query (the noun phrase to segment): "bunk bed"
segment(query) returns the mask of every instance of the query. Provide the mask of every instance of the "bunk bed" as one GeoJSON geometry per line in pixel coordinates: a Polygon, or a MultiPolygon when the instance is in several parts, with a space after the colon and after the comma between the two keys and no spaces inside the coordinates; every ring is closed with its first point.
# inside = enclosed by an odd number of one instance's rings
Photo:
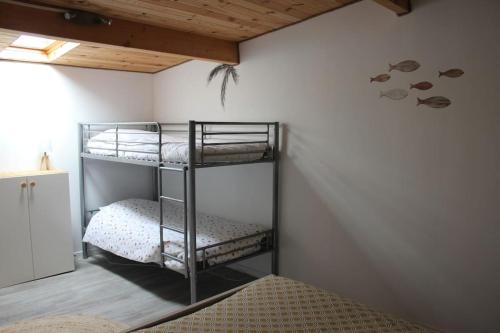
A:
{"type": "Polygon", "coordinates": [[[208,122],[190,121],[186,124],[149,122],[94,123],[80,123],[79,130],[81,203],[82,215],[82,238],[83,257],[88,258],[88,243],[127,258],[142,262],[156,262],[162,267],[182,273],[190,282],[191,303],[197,302],[197,275],[204,271],[266,253],[271,253],[271,270],[273,274],[278,274],[278,198],[280,129],[278,122],[208,122]],[[252,224],[246,225],[196,211],[196,169],[257,163],[269,163],[273,164],[272,205],[271,228],[252,224]],[[89,159],[138,165],[152,168],[154,177],[153,184],[155,201],[132,199],[116,202],[100,209],[89,210],[86,203],[85,174],[86,163],[89,159]],[[173,175],[180,176],[183,189],[181,198],[166,195],[164,189],[164,179],[173,175]]]}

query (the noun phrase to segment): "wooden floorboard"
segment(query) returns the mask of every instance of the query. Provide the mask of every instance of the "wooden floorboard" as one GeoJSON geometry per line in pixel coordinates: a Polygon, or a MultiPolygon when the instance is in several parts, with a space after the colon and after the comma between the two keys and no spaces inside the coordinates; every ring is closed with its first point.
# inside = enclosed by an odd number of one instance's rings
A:
{"type": "MultiPolygon", "coordinates": [[[[143,265],[135,266],[134,263],[115,256],[100,254],[86,260],[78,259],[76,271],[0,289],[0,325],[20,320],[52,315],[73,314],[95,315],[131,326],[152,320],[188,305],[189,299],[188,282],[181,274],[154,266],[143,265]]],[[[204,273],[199,275],[199,298],[209,297],[253,280],[251,276],[222,267],[210,273],[204,273]]]]}

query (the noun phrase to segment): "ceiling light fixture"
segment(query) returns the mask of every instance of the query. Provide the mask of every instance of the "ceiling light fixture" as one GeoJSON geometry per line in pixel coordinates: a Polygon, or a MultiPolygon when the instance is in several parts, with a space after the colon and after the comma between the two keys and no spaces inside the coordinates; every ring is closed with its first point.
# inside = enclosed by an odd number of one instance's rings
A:
{"type": "Polygon", "coordinates": [[[69,21],[79,25],[83,25],[87,26],[92,25],[106,25],[111,26],[112,20],[109,18],[104,17],[94,13],[78,10],[70,10],[64,13],[64,18],[69,21]]]}

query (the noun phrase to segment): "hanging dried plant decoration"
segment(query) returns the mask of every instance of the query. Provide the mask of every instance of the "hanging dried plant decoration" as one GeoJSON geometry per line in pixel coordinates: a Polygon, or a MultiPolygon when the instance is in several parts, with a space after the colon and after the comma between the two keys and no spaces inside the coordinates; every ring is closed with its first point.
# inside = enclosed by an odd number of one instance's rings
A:
{"type": "Polygon", "coordinates": [[[237,84],[238,82],[239,76],[236,69],[233,65],[221,64],[216,67],[210,72],[207,80],[209,84],[219,73],[223,73],[223,78],[221,88],[221,94],[220,96],[221,100],[221,104],[224,108],[225,104],[226,94],[228,81],[230,76],[232,77],[234,83],[237,84]]]}

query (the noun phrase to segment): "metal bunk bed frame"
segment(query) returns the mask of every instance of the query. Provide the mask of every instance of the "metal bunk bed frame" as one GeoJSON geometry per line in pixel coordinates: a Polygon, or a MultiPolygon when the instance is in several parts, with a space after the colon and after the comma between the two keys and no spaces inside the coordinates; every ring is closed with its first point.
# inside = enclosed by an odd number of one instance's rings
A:
{"type": "MultiPolygon", "coordinates": [[[[79,123],[79,142],[82,228],[82,238],[86,230],[88,213],[93,214],[98,210],[87,210],[85,184],[85,159],[92,159],[141,165],[155,168],[154,196],[160,203],[160,265],[165,268],[165,258],[181,262],[184,266],[184,276],[190,279],[190,298],[192,303],[197,302],[197,277],[198,273],[266,253],[271,252],[271,270],[273,274],[278,274],[278,245],[279,165],[280,127],[278,122],[205,122],[189,121],[187,130],[188,136],[189,154],[188,163],[164,161],[162,155],[162,134],[167,131],[162,128],[169,125],[179,126],[187,124],[148,122],[96,123],[79,123]],[[273,167],[272,184],[272,229],[242,237],[198,248],[196,246],[196,169],[231,165],[252,164],[257,163],[272,163],[273,167]],[[135,152],[119,148],[119,130],[128,128],[138,126],[148,128],[152,134],[158,133],[158,161],[121,157],[119,152],[135,152]],[[261,159],[250,161],[207,162],[206,158],[210,155],[204,150],[208,146],[235,144],[258,144],[265,143],[267,148],[261,159]],[[218,264],[209,265],[208,260],[226,253],[208,256],[207,249],[262,235],[266,236],[260,243],[260,251],[218,264]],[[107,127],[115,130],[115,144],[113,156],[89,153],[86,144],[90,139],[92,132],[103,132],[91,130],[93,126],[107,127]],[[163,204],[164,200],[182,203],[184,207],[184,227],[182,231],[164,224],[163,204]],[[184,261],[165,252],[163,238],[163,228],[184,234],[184,261]],[[170,171],[182,174],[183,186],[183,198],[179,199],[163,195],[163,185],[164,171],[170,171]],[[265,140],[244,141],[236,142],[205,142],[207,137],[225,137],[234,135],[257,136],[266,136],[265,140]],[[266,131],[258,130],[239,131],[223,130],[207,130],[207,127],[221,127],[225,128],[230,126],[243,127],[265,126],[266,131]],[[201,141],[199,160],[197,162],[197,136],[199,132],[201,141]],[[197,254],[201,250],[202,260],[201,265],[197,263],[197,254]],[[271,133],[273,139],[272,146],[270,142],[271,133]]],[[[83,256],[86,260],[88,256],[87,243],[82,242],[83,256]]],[[[254,244],[235,249],[230,252],[243,250],[258,244],[254,244]]]]}

